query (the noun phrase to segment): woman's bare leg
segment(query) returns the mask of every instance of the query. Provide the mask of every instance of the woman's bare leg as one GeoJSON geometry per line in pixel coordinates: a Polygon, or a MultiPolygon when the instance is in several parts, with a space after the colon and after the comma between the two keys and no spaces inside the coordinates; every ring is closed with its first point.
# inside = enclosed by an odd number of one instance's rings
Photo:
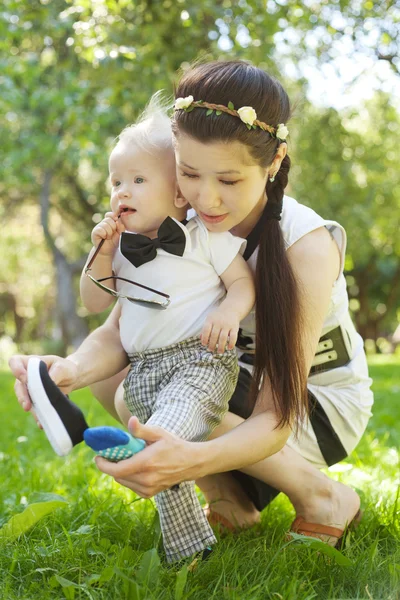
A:
{"type": "Polygon", "coordinates": [[[206,499],[211,510],[214,511],[227,518],[229,522],[238,527],[250,527],[260,521],[260,514],[236,479],[229,473],[222,473],[204,477],[195,481],[200,488],[206,499]]]}
{"type": "Polygon", "coordinates": [[[129,368],[128,366],[127,368],[109,379],[98,382],[90,386],[91,391],[95,397],[110,415],[111,414],[117,421],[121,422],[121,418],[115,407],[115,398],[118,387],[125,378],[128,372],[129,368]]]}
{"type": "MultiPolygon", "coordinates": [[[[335,527],[343,529],[353,518],[359,507],[359,498],[355,491],[343,484],[332,480],[322,473],[299,454],[286,445],[281,451],[274,455],[242,470],[281,491],[287,495],[295,508],[297,515],[304,517],[306,521],[335,527]]],[[[249,507],[243,503],[241,497],[232,486],[224,486],[225,480],[219,475],[199,480],[198,484],[203,489],[208,502],[212,504],[213,509],[232,521],[242,525],[248,523],[249,507]]],[[[212,437],[219,436],[240,424],[244,420],[229,412],[219,427],[213,432],[212,437]]]]}
{"type": "Polygon", "coordinates": [[[115,399],[114,403],[116,412],[121,423],[127,428],[129,419],[132,415],[126,405],[124,399],[123,380],[118,387],[115,395],[115,399]]]}

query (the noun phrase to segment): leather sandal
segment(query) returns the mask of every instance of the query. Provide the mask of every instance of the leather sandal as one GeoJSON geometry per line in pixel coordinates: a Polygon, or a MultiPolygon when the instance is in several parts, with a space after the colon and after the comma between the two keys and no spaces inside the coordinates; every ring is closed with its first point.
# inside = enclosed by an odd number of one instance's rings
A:
{"type": "Polygon", "coordinates": [[[230,532],[237,532],[241,529],[234,526],[228,519],[216,512],[211,509],[209,505],[205,505],[203,510],[206,517],[210,525],[218,529],[223,533],[225,528],[225,533],[230,532]]]}
{"type": "Polygon", "coordinates": [[[218,529],[221,535],[225,535],[229,533],[239,533],[244,531],[244,530],[252,528],[256,523],[250,524],[244,524],[243,526],[235,525],[225,517],[215,511],[212,510],[208,504],[205,505],[203,510],[206,517],[210,525],[215,528],[218,529]]]}
{"type": "Polygon", "coordinates": [[[344,529],[313,523],[306,522],[304,518],[301,516],[296,517],[291,526],[290,531],[310,537],[316,538],[329,543],[332,538],[336,538],[337,540],[334,546],[336,548],[341,548],[348,532],[350,528],[356,528],[362,517],[362,511],[359,509],[353,518],[344,529]],[[323,540],[320,536],[325,535],[329,536],[329,540],[323,540]]]}

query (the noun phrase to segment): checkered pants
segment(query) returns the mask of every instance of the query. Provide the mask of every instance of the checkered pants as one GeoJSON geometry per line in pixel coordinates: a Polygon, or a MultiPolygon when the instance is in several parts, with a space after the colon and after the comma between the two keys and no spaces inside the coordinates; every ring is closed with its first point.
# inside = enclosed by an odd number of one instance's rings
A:
{"type": "MultiPolygon", "coordinates": [[[[160,426],[186,440],[201,441],[207,439],[212,430],[217,426],[228,409],[228,403],[234,391],[239,371],[235,350],[230,350],[221,355],[210,352],[202,346],[198,336],[164,348],[145,351],[129,355],[131,366],[124,383],[124,399],[129,411],[143,423],[160,426]]],[[[193,481],[180,483],[179,488],[169,489],[156,495],[155,500],[159,513],[165,551],[169,563],[198,552],[217,541],[199,503],[193,481]]]]}

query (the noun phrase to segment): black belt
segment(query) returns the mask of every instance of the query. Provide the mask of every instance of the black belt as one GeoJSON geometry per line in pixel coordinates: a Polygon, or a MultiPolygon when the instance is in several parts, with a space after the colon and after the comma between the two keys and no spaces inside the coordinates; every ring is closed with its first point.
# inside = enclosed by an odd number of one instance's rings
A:
{"type": "MultiPolygon", "coordinates": [[[[340,367],[347,365],[351,359],[344,341],[343,336],[342,329],[338,326],[320,338],[317,347],[317,349],[309,375],[316,375],[340,367]]],[[[243,353],[239,358],[240,362],[250,365],[254,365],[254,354],[250,353],[243,353]]],[[[350,336],[348,336],[350,347],[351,345],[350,336]]]]}

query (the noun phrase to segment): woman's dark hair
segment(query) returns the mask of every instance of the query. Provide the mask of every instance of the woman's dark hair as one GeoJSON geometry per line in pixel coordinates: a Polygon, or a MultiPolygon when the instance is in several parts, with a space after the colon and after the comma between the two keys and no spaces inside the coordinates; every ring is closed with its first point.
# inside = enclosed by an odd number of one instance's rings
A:
{"type": "MultiPolygon", "coordinates": [[[[294,425],[295,429],[306,413],[308,404],[301,331],[300,291],[286,253],[283,237],[278,220],[265,218],[264,210],[256,270],[256,348],[252,395],[253,399],[257,397],[264,378],[269,377],[274,403],[279,416],[278,426],[294,425]]],[[[245,106],[254,107],[258,120],[273,126],[288,122],[290,115],[290,103],[286,93],[278,81],[263,71],[243,61],[217,61],[198,65],[185,72],[176,89],[176,97],[192,96],[197,100],[228,106],[231,101],[236,109],[245,106]]],[[[239,118],[226,114],[206,116],[206,110],[201,108],[188,112],[181,110],[175,111],[172,123],[173,132],[178,139],[181,132],[203,143],[214,141],[236,141],[245,145],[254,161],[262,168],[268,167],[272,162],[279,146],[279,140],[259,128],[249,130],[239,118]]],[[[287,182],[291,159],[286,155],[273,182],[267,181],[266,190],[268,203],[281,204],[287,182]]]]}

